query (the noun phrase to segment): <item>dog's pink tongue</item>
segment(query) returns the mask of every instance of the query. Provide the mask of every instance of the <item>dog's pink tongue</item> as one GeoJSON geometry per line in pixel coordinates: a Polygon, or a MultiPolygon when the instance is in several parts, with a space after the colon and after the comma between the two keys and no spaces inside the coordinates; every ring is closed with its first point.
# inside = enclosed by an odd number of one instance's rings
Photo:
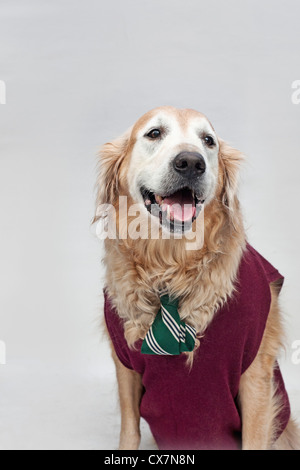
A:
{"type": "Polygon", "coordinates": [[[168,197],[164,198],[163,203],[163,209],[167,209],[166,205],[170,207],[170,218],[181,222],[188,221],[192,219],[195,215],[196,210],[194,197],[193,197],[191,192],[187,190],[181,190],[168,197]]]}

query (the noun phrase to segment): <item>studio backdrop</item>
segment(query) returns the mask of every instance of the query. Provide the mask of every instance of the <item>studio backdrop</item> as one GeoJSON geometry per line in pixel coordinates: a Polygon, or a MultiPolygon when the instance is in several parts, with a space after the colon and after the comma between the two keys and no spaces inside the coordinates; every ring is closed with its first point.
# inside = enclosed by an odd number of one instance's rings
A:
{"type": "MultiPolygon", "coordinates": [[[[193,108],[206,114],[214,125],[217,134],[247,155],[241,174],[240,196],[249,242],[285,275],[282,303],[287,334],[286,349],[281,358],[281,367],[296,415],[300,413],[300,304],[299,205],[300,139],[299,0],[226,0],[153,0],[149,2],[137,0],[52,0],[2,0],[0,7],[0,237],[0,449],[116,449],[118,438],[118,408],[114,371],[107,340],[102,332],[103,247],[90,223],[94,215],[97,152],[102,144],[118,136],[148,110],[160,105],[193,108]]],[[[152,448],[146,424],[142,446],[152,448]]]]}

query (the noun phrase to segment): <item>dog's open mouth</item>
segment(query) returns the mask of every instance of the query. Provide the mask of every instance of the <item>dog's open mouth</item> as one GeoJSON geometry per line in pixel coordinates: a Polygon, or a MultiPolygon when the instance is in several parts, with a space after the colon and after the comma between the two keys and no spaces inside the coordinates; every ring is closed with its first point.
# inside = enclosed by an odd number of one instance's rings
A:
{"type": "Polygon", "coordinates": [[[172,194],[169,194],[165,196],[159,195],[142,187],[141,191],[146,209],[154,216],[158,217],[162,225],[167,227],[171,232],[182,232],[191,228],[193,222],[199,214],[202,206],[205,201],[191,189],[186,187],[185,188],[178,190],[172,194]]]}

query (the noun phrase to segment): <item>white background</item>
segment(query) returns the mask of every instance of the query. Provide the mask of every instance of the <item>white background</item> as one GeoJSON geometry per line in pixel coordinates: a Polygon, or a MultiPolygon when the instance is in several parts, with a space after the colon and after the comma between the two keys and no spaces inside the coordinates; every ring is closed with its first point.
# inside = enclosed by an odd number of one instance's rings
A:
{"type": "MultiPolygon", "coordinates": [[[[282,299],[287,331],[287,350],[280,363],[296,414],[300,412],[300,365],[291,363],[292,342],[300,339],[300,321],[299,190],[300,106],[292,103],[292,81],[299,79],[299,0],[255,0],[183,0],[85,0],[1,0],[0,77],[7,85],[7,105],[0,105],[0,285],[0,340],[5,341],[7,349],[7,365],[0,367],[0,449],[114,449],[118,444],[118,411],[113,368],[106,340],[101,336],[102,288],[101,245],[89,227],[93,215],[96,154],[101,144],[119,135],[149,109],[164,104],[195,108],[208,116],[220,136],[245,152],[248,158],[242,173],[241,198],[250,243],[284,274],[286,279],[282,299]]],[[[146,426],[142,446],[152,446],[146,426]]]]}

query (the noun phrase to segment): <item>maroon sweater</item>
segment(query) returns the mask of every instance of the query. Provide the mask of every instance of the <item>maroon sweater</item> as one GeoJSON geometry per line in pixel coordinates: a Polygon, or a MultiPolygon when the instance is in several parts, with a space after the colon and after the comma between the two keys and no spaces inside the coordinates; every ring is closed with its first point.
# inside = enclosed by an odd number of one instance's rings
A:
{"type": "MultiPolygon", "coordinates": [[[[248,244],[241,262],[238,275],[237,291],[223,308],[219,309],[200,342],[200,348],[196,351],[192,369],[187,368],[185,355],[169,356],[142,355],[140,351],[142,341],[137,342],[135,350],[130,350],[124,337],[123,323],[105,293],[105,318],[109,333],[119,359],[127,368],[135,370],[142,375],[144,390],[140,407],[141,416],[146,420],[160,449],[174,450],[189,449],[241,449],[241,417],[237,401],[237,397],[241,375],[245,372],[257,355],[264,331],[270,307],[271,300],[269,283],[283,278],[274,267],[248,244]]],[[[275,382],[283,404],[279,419],[278,437],[285,428],[290,416],[289,401],[278,366],[275,370],[275,382]]]]}

